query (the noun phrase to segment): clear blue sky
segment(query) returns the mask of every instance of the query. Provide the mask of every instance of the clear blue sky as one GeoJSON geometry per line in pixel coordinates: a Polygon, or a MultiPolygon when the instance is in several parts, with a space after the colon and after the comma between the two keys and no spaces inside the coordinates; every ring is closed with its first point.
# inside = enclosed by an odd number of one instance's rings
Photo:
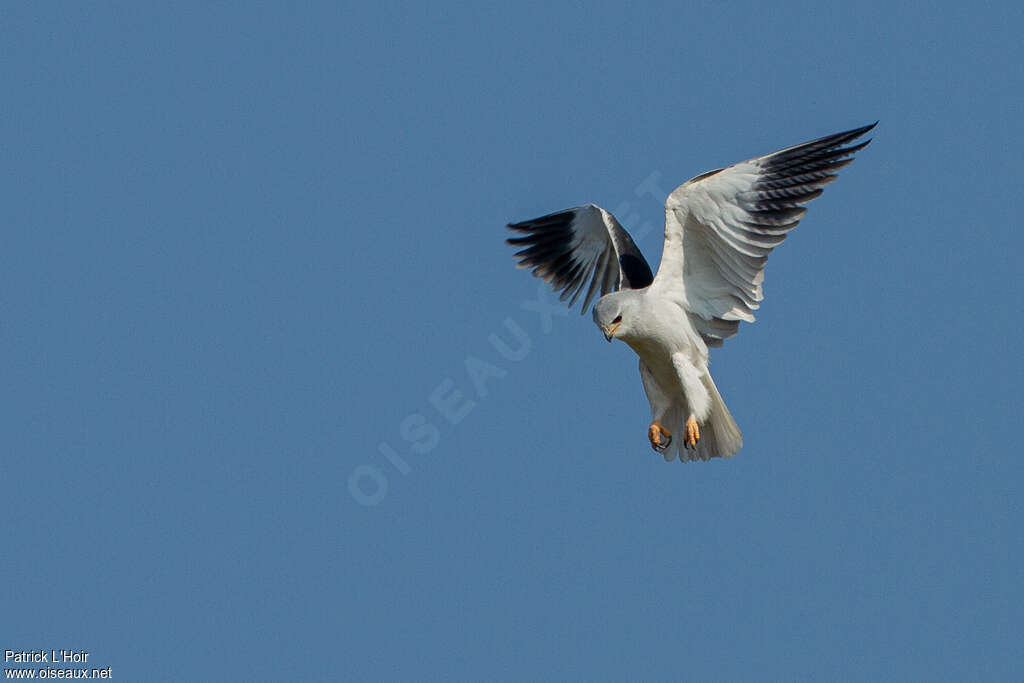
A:
{"type": "Polygon", "coordinates": [[[1011,3],[944,3],[919,11],[899,3],[708,3],[618,4],[417,5],[64,3],[6,4],[0,12],[3,92],[0,279],[3,517],[1,649],[84,649],[119,680],[969,680],[1021,679],[1022,588],[1021,307],[1024,10],[1011,3]],[[503,224],[591,201],[618,212],[653,264],[660,258],[663,194],[639,192],[645,181],[664,192],[699,172],[879,119],[873,140],[770,260],[760,318],[712,356],[716,380],[746,438],[738,457],[706,464],[666,463],[646,445],[647,407],[631,350],[605,341],[587,317],[537,314],[537,281],[514,267],[503,224]],[[529,339],[522,349],[505,321],[529,339]]]}

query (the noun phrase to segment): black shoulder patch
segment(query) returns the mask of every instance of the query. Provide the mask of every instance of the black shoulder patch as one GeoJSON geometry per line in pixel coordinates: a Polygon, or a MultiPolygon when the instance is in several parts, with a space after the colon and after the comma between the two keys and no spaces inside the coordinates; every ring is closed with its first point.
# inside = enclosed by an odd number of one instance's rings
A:
{"type": "Polygon", "coordinates": [[[639,289],[647,287],[653,282],[653,275],[648,265],[645,260],[631,254],[622,254],[619,258],[619,264],[625,279],[624,286],[633,289],[639,289]]]}

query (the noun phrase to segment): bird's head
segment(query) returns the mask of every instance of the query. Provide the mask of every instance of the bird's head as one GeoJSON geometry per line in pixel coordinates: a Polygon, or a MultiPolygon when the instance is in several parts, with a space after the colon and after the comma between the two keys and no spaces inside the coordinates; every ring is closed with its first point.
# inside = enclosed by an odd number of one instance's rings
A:
{"type": "Polygon", "coordinates": [[[632,330],[632,318],[633,300],[631,291],[620,291],[611,293],[599,299],[594,306],[592,314],[594,322],[602,331],[606,339],[611,342],[613,338],[626,339],[632,330]]]}

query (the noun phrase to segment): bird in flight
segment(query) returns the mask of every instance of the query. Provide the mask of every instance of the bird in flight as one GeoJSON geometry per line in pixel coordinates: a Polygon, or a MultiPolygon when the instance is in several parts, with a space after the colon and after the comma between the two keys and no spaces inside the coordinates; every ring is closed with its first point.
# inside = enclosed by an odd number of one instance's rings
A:
{"type": "Polygon", "coordinates": [[[869,140],[850,145],[877,124],[873,124],[807,142],[696,176],[675,189],[666,200],[664,242],[661,261],[656,276],[628,233],[611,213],[593,203],[506,226],[521,235],[507,240],[517,251],[518,265],[551,284],[571,308],[583,293],[582,315],[599,293],[591,315],[609,342],[618,337],[639,355],[639,371],[652,414],[647,436],[653,449],[670,461],[678,454],[681,462],[731,456],[741,450],[742,437],[709,372],[709,347],[718,347],[737,333],[740,321],[753,322],[763,296],[762,286],[767,258],[807,212],[803,205],[816,198],[869,140]]]}

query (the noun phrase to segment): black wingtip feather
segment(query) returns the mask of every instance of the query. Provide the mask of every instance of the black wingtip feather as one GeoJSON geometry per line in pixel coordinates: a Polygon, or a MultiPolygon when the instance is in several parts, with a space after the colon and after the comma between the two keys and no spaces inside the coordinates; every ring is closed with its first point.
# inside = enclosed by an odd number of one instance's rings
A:
{"type": "MultiPolygon", "coordinates": [[[[780,167],[793,164],[799,159],[815,158],[820,154],[827,153],[860,137],[875,127],[879,121],[872,124],[822,137],[781,150],[768,156],[766,160],[773,165],[780,167]]],[[[862,148],[867,143],[863,143],[855,148],[849,148],[852,153],[862,148]]]]}

